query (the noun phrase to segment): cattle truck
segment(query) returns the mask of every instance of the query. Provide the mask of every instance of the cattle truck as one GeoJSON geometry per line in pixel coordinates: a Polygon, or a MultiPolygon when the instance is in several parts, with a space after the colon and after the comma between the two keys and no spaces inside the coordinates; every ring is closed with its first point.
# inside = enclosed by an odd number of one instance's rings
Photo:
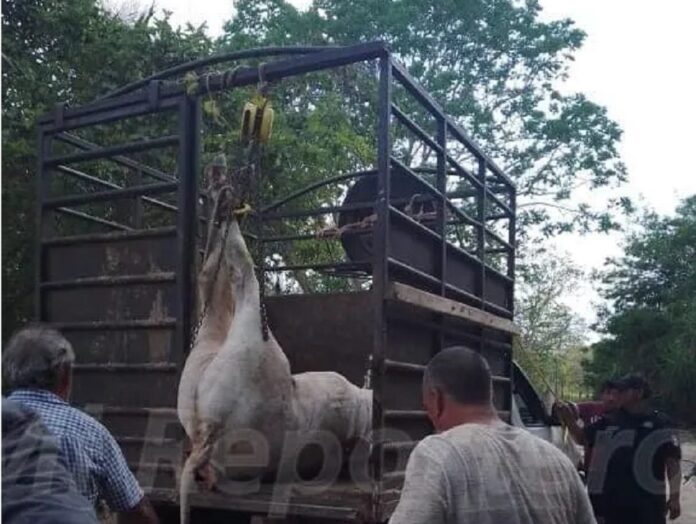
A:
{"type": "Polygon", "coordinates": [[[356,470],[319,489],[302,479],[287,487],[263,481],[241,493],[196,492],[192,497],[193,520],[240,522],[270,515],[290,521],[385,522],[397,503],[408,453],[431,429],[420,401],[423,366],[439,349],[455,344],[474,348],[486,357],[493,373],[495,405],[503,419],[544,429],[548,421],[538,397],[512,360],[515,249],[516,188],[513,182],[397,61],[385,42],[374,42],[342,47],[296,47],[252,49],[205,58],[163,71],[82,106],[59,105],[38,120],[38,214],[36,317],[60,329],[76,348],[72,402],[99,419],[111,431],[164,522],[177,521],[177,480],[188,445],[176,415],[177,386],[198,318],[196,275],[211,209],[200,189],[205,139],[205,102],[225,92],[256,88],[260,82],[275,89],[300,77],[311,86],[314,79],[343,78],[352,70],[369,90],[360,101],[372,113],[371,130],[375,142],[371,163],[353,171],[330,174],[331,165],[301,187],[271,197],[259,190],[249,240],[263,279],[269,325],[287,355],[293,372],[332,370],[373,391],[373,437],[356,456],[356,470]],[[303,259],[302,242],[317,246],[303,259]],[[404,144],[417,145],[416,154],[404,154],[404,144]],[[222,63],[235,66],[214,72],[222,63]]]}

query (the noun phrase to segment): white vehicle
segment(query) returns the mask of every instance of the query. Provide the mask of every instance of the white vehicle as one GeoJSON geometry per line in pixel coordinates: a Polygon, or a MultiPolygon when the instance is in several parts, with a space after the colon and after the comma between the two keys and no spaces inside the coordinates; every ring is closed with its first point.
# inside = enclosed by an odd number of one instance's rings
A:
{"type": "Polygon", "coordinates": [[[524,372],[515,361],[513,366],[513,389],[511,423],[516,426],[523,427],[533,434],[553,444],[560,449],[572,460],[574,464],[578,464],[582,458],[582,448],[574,443],[570,435],[550,413],[550,408],[531,383],[524,372]]]}

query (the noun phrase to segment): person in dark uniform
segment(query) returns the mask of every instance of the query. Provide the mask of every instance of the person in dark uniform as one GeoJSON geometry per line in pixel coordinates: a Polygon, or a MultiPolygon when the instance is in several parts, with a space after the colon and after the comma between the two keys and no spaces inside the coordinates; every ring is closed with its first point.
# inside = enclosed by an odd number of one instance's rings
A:
{"type": "Polygon", "coordinates": [[[600,514],[605,524],[665,524],[667,513],[672,520],[680,516],[680,463],[681,453],[678,438],[667,415],[647,407],[652,392],[646,380],[638,375],[627,375],[618,382],[620,409],[608,413],[582,431],[584,442],[593,450],[588,477],[588,491],[601,501],[600,514]]]}

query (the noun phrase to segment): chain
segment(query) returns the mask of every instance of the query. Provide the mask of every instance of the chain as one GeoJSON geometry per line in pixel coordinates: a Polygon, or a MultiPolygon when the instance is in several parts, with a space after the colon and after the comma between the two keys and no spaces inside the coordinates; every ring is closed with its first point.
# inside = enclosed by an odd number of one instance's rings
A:
{"type": "MultiPolygon", "coordinates": [[[[247,158],[246,165],[238,171],[238,175],[245,171],[248,176],[246,182],[249,189],[249,198],[253,208],[257,210],[256,221],[256,228],[257,238],[253,258],[256,262],[254,269],[259,286],[259,310],[261,322],[261,330],[263,341],[269,341],[269,330],[266,306],[265,302],[264,253],[262,238],[263,225],[260,206],[261,168],[261,144],[258,137],[254,137],[246,152],[247,158]]],[[[221,265],[224,254],[224,249],[230,228],[231,213],[227,218],[226,228],[220,253],[213,278],[211,281],[205,303],[199,319],[192,331],[189,347],[189,353],[197,341],[198,334],[206,317],[210,304],[214,287],[221,265]]],[[[259,67],[259,91],[262,96],[267,96],[269,86],[265,79],[265,64],[261,63],[259,67]]],[[[223,84],[232,83],[237,75],[239,68],[227,71],[223,77],[223,84]]],[[[220,202],[220,197],[227,188],[224,188],[217,197],[213,212],[213,221],[210,226],[212,230],[220,202]]],[[[263,111],[258,111],[255,128],[259,128],[263,111]]],[[[208,256],[209,242],[203,259],[208,256]]],[[[210,91],[209,84],[206,84],[206,91],[210,91]]]]}
{"type": "MultiPolygon", "coordinates": [[[[188,350],[189,354],[197,342],[198,335],[201,327],[205,320],[211,302],[214,289],[224,256],[224,250],[230,229],[230,225],[231,215],[227,218],[221,247],[213,277],[207,289],[207,293],[202,311],[198,321],[192,330],[188,350]]],[[[214,205],[206,250],[204,254],[204,265],[209,253],[210,239],[212,231],[216,224],[216,217],[219,207],[221,196],[227,188],[224,188],[220,193],[217,198],[214,205]]]]}
{"type": "MultiPolygon", "coordinates": [[[[259,310],[261,322],[261,331],[264,342],[269,340],[269,332],[267,312],[265,300],[265,283],[263,266],[264,262],[264,254],[262,238],[262,221],[261,216],[257,214],[257,237],[253,259],[257,261],[255,265],[255,273],[259,286],[259,310]]],[[[191,351],[196,343],[200,329],[206,318],[224,255],[224,250],[230,228],[229,222],[232,218],[231,213],[227,218],[220,252],[212,279],[208,288],[204,306],[199,319],[192,331],[188,350],[191,351]]],[[[250,199],[255,205],[258,200],[258,188],[260,184],[260,147],[256,142],[251,145],[251,149],[248,154],[249,162],[245,168],[251,171],[249,179],[250,199]]],[[[225,187],[216,200],[212,216],[210,238],[220,203],[220,197],[226,189],[225,187]]],[[[208,256],[209,241],[204,256],[208,256]]]]}
{"type": "Polygon", "coordinates": [[[261,213],[260,205],[261,171],[260,167],[261,159],[261,146],[258,141],[254,141],[250,146],[249,155],[250,160],[249,167],[251,171],[250,182],[250,198],[253,207],[257,210],[255,226],[257,236],[254,247],[255,273],[259,286],[259,310],[261,322],[261,331],[263,340],[268,342],[269,336],[269,332],[266,303],[265,300],[265,274],[264,270],[265,256],[263,242],[263,221],[261,213]]]}

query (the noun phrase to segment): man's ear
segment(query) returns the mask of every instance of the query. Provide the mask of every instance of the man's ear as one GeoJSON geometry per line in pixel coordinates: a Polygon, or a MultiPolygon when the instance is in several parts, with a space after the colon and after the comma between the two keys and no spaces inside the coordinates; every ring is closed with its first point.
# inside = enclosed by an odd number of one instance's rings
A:
{"type": "Polygon", "coordinates": [[[433,390],[434,400],[435,398],[436,413],[438,418],[444,413],[445,407],[445,397],[443,392],[436,388],[433,390]]]}
{"type": "Polygon", "coordinates": [[[68,402],[70,395],[72,383],[72,370],[70,366],[66,366],[61,373],[57,394],[68,402]]]}

